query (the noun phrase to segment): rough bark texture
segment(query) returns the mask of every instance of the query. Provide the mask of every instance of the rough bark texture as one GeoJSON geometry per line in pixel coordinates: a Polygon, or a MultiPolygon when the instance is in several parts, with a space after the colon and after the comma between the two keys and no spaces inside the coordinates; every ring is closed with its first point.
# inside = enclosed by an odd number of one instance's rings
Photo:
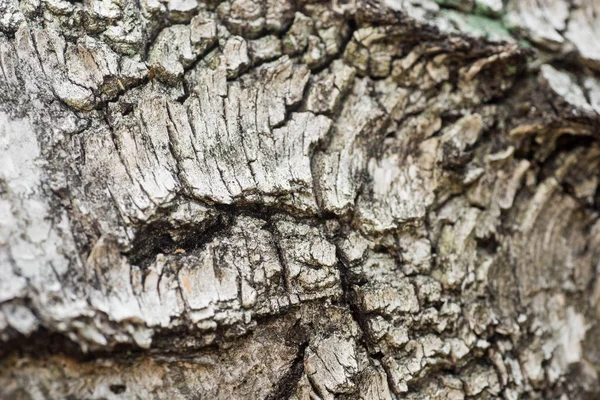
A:
{"type": "Polygon", "coordinates": [[[402,0],[370,1],[237,0],[200,2],[196,0],[0,0],[0,399],[448,399],[598,399],[600,363],[600,237],[598,175],[600,160],[600,0],[402,0]]]}

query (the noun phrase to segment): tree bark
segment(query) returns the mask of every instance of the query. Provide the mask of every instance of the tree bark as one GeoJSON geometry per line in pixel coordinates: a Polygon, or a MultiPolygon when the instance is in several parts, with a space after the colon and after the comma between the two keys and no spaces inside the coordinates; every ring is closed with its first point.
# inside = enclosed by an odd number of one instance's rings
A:
{"type": "Polygon", "coordinates": [[[600,160],[600,2],[596,0],[421,0],[359,0],[324,2],[300,0],[152,0],[130,1],[0,0],[0,398],[5,399],[523,399],[597,399],[600,394],[600,280],[599,164],[600,160]]]}

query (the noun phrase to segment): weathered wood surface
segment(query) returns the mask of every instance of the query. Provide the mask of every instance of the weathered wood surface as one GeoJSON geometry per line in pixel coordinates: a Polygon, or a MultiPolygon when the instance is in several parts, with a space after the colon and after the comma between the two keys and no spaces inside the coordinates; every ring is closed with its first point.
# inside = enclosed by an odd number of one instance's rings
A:
{"type": "Polygon", "coordinates": [[[200,398],[205,399],[596,399],[600,394],[600,280],[600,191],[600,0],[400,0],[370,1],[234,0],[230,1],[158,0],[0,0],[0,398],[64,399],[200,398]]]}

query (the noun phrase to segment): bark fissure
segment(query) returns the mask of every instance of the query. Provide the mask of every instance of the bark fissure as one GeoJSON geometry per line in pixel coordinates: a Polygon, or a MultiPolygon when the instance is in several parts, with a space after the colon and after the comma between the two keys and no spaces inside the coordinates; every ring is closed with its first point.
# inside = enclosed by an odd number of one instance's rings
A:
{"type": "Polygon", "coordinates": [[[594,35],[598,4],[557,0],[543,3],[485,0],[389,2],[359,0],[344,4],[281,0],[255,0],[143,2],[23,3],[7,0],[0,27],[0,203],[0,397],[51,398],[147,398],[386,399],[593,398],[600,392],[598,335],[600,235],[599,208],[600,47],[594,35]]]}

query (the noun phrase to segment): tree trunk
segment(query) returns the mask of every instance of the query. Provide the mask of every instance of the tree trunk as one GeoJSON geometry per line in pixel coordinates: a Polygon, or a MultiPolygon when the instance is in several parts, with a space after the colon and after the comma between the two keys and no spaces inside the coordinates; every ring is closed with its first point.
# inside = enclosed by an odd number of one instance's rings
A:
{"type": "Polygon", "coordinates": [[[520,399],[597,399],[600,394],[600,221],[600,144],[600,1],[596,0],[381,0],[318,1],[294,0],[130,1],[0,0],[0,398],[5,399],[520,399]]]}

